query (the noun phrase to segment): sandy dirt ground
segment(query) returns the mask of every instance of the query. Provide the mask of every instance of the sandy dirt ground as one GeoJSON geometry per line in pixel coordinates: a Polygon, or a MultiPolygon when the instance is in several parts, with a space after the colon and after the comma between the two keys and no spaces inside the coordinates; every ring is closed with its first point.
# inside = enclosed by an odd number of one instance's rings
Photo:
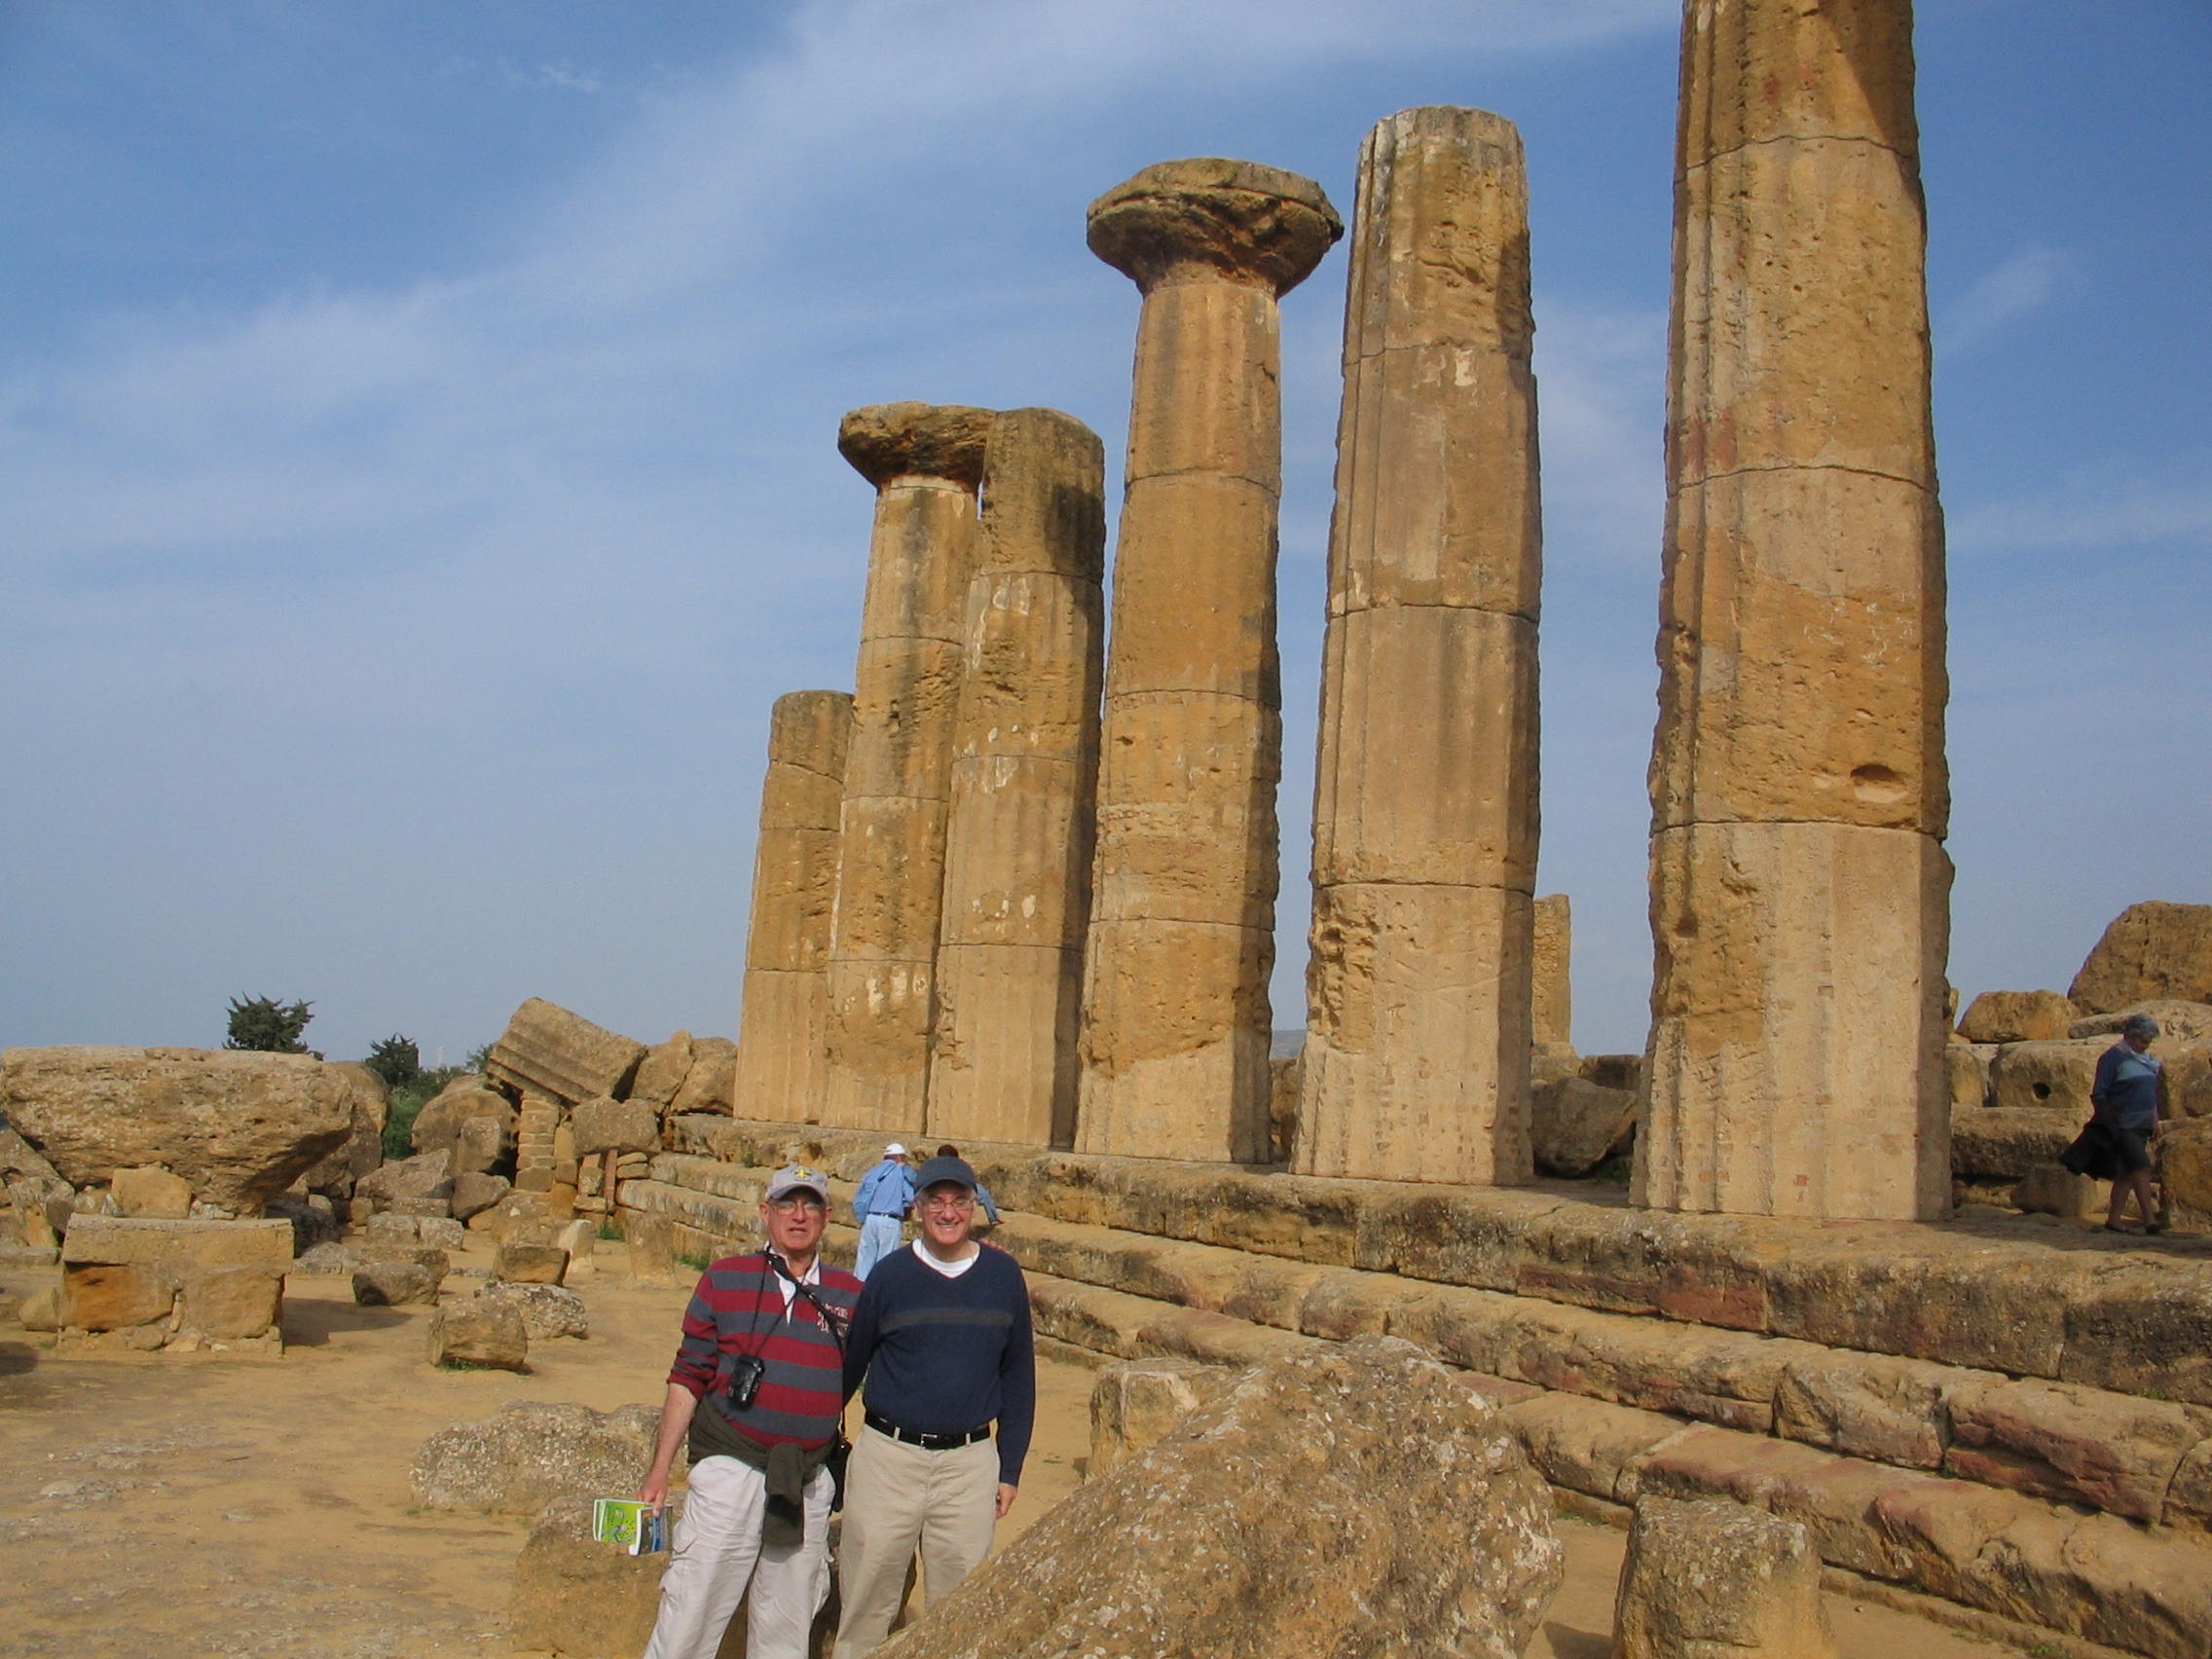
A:
{"type": "MultiPolygon", "coordinates": [[[[600,1268],[571,1278],[590,1312],[592,1337],[535,1345],[531,1375],[433,1370],[422,1352],[427,1309],[357,1309],[345,1277],[294,1275],[286,1299],[283,1359],[54,1359],[18,1327],[0,1331],[0,1655],[131,1659],[227,1655],[327,1659],[504,1654],[509,1574],[527,1529],[523,1521],[418,1510],[409,1488],[410,1459],[424,1437],[454,1422],[490,1416],[510,1400],[573,1401],[598,1409],[658,1401],[686,1288],[600,1268]]],[[[1604,1659],[1624,1535],[1607,1528],[1563,1519],[1569,1575],[1529,1652],[1532,1659],[1604,1659]]],[[[1041,1368],[1039,1427],[1018,1505],[999,1532],[1002,1545],[1079,1483],[1088,1447],[1088,1370],[1050,1361],[1041,1368]]],[[[1966,1659],[2007,1652],[1888,1609],[1831,1597],[1830,1609],[1844,1659],[1966,1659]]],[[[490,1250],[475,1244],[456,1265],[487,1268],[490,1250]]]]}

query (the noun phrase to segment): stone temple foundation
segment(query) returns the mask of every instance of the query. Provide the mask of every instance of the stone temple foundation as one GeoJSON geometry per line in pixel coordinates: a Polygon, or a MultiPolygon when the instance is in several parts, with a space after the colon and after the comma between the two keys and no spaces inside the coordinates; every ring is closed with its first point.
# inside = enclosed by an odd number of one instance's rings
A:
{"type": "Polygon", "coordinates": [[[1296,175],[1239,161],[1193,160],[1151,166],[1090,204],[1088,245],[1142,289],[1105,694],[1094,890],[1085,980],[1078,1144],[1090,1153],[1251,1161],[1268,1146],[1270,1001],[1277,850],[1274,793],[1281,766],[1274,573],[1280,474],[1279,296],[1308,276],[1343,230],[1319,186],[1296,175]]]}
{"type": "Polygon", "coordinates": [[[1935,471],[1909,0],[1835,0],[1819,5],[1690,0],[1684,16],[1667,449],[1668,509],[1659,644],[1660,714],[1652,758],[1651,908],[1656,968],[1634,1196],[1653,1208],[1818,1217],[1937,1217],[1948,1204],[1947,1100],[1943,1062],[1948,885],[1942,534],[1935,471]]]}
{"type": "Polygon", "coordinates": [[[1509,122],[1478,110],[1421,107],[1380,122],[1362,149],[1344,354],[1346,376],[1331,548],[1315,808],[1309,1030],[1294,1166],[1302,1173],[1511,1185],[1532,1174],[1529,1127],[1534,882],[1537,845],[1537,621],[1540,553],[1526,181],[1519,134],[1509,122]]]}

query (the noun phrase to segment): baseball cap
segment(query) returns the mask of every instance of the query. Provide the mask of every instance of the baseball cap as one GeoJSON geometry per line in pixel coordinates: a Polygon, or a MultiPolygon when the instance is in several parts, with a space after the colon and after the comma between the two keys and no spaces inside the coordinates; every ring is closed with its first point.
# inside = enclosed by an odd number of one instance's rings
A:
{"type": "Polygon", "coordinates": [[[885,1156],[890,1157],[906,1156],[907,1150],[903,1143],[893,1142],[887,1145],[885,1149],[885,1156]]]}
{"type": "Polygon", "coordinates": [[[978,1184],[972,1166],[963,1159],[939,1156],[931,1158],[921,1164],[914,1176],[916,1192],[925,1192],[934,1185],[947,1183],[959,1185],[973,1193],[978,1184]]]}
{"type": "Polygon", "coordinates": [[[828,1177],[822,1172],[807,1165],[795,1163],[777,1169],[763,1193],[764,1199],[771,1202],[797,1191],[809,1191],[826,1200],[829,1193],[828,1177]]]}

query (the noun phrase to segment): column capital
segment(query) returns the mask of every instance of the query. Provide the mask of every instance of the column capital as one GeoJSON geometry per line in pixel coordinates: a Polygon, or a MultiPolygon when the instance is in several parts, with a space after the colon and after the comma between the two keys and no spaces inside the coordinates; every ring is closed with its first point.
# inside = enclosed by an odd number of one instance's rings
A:
{"type": "Polygon", "coordinates": [[[977,407],[903,401],[852,410],[841,420],[837,446],[841,455],[877,489],[899,476],[940,477],[975,490],[981,478],[986,442],[996,418],[995,411],[977,407]]]}
{"type": "Polygon", "coordinates": [[[1253,163],[1214,158],[1164,162],[1146,168],[1091,203],[1088,212],[1088,244],[1099,258],[1128,276],[1145,291],[1171,277],[1210,273],[1226,279],[1264,286],[1279,297],[1304,279],[1344,233],[1344,223],[1318,184],[1301,175],[1253,163]]]}

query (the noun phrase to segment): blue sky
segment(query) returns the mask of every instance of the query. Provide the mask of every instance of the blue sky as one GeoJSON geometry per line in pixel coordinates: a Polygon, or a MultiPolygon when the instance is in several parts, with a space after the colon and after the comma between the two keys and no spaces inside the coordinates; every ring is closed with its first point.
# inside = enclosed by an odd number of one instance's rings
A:
{"type": "MultiPolygon", "coordinates": [[[[1066,408],[1098,429],[1119,465],[1137,293],[1083,247],[1085,203],[1152,161],[1225,153],[1309,173],[1348,215],[1357,144],[1376,118],[1420,102],[1478,104],[1518,122],[1530,156],[1546,516],[1543,889],[1574,898],[1576,1039],[1587,1051],[1641,1048],[1650,969],[1644,888],[1677,5],[1669,0],[965,0],[614,5],[13,0],[0,13],[0,1043],[217,1043],[232,994],[313,998],[313,1039],[335,1058],[398,1030],[456,1059],[535,993],[642,1037],[733,1030],[767,709],[784,689],[850,686],[871,496],[832,444],[845,409],[894,398],[1066,408]]],[[[2212,8],[2200,0],[1922,0],[1919,42],[1940,465],[1950,531],[1955,983],[2062,989],[2108,918],[2140,898],[2212,902],[2212,358],[2202,310],[2212,279],[2212,8]]],[[[1306,846],[1345,264],[1341,250],[1285,302],[1285,878],[1275,1024],[1301,1023],[1306,846]]]]}

